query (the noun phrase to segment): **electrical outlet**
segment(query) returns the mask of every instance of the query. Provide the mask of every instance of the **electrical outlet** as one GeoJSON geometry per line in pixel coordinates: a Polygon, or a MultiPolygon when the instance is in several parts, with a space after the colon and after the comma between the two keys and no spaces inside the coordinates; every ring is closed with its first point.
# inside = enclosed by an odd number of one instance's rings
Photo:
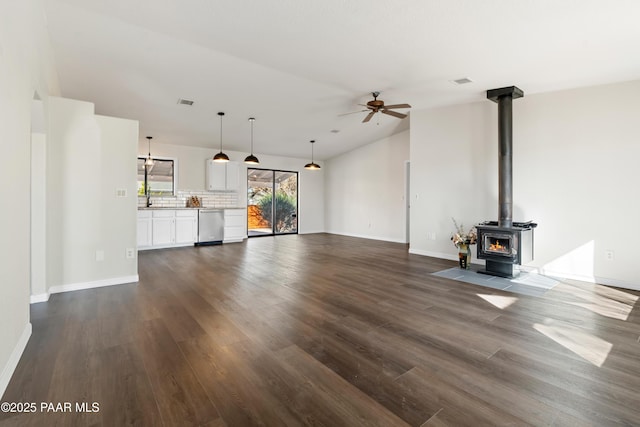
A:
{"type": "Polygon", "coordinates": [[[95,257],[96,261],[99,262],[105,261],[104,260],[104,251],[102,250],[96,250],[95,257]]]}
{"type": "Polygon", "coordinates": [[[116,192],[116,197],[126,197],[127,195],[127,190],[125,189],[117,189],[116,192]]]}
{"type": "Polygon", "coordinates": [[[614,260],[614,251],[612,250],[605,250],[605,259],[608,260],[614,260]]]}
{"type": "Polygon", "coordinates": [[[427,240],[436,240],[436,233],[434,232],[428,232],[427,235],[427,240]]]}
{"type": "Polygon", "coordinates": [[[134,248],[126,248],[126,257],[127,259],[131,259],[135,258],[135,252],[134,248]]]}

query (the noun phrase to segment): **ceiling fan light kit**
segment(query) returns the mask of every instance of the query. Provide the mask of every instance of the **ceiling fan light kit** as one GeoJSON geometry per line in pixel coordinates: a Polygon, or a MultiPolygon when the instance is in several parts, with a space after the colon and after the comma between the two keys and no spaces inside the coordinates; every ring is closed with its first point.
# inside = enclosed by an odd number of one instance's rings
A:
{"type": "Polygon", "coordinates": [[[218,114],[220,118],[220,152],[216,154],[213,158],[214,163],[215,162],[227,162],[230,160],[228,156],[222,151],[222,119],[225,114],[224,112],[218,112],[218,114]]]}
{"type": "Polygon", "coordinates": [[[310,141],[312,150],[311,162],[306,164],[304,167],[305,169],[312,170],[317,170],[322,168],[318,165],[319,164],[314,163],[314,151],[313,147],[315,142],[315,140],[312,140],[310,141]]]}
{"type": "Polygon", "coordinates": [[[251,142],[250,155],[245,158],[244,162],[247,164],[259,164],[259,161],[257,157],[253,155],[253,123],[255,122],[255,118],[250,118],[248,119],[251,125],[251,142]]]}

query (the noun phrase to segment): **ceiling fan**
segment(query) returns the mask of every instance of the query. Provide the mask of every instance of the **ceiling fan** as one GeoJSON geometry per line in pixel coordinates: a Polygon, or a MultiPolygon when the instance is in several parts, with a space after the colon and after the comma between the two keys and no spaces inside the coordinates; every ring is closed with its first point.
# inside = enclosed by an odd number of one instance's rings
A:
{"type": "MultiPolygon", "coordinates": [[[[407,104],[403,104],[385,105],[384,101],[376,99],[381,92],[376,91],[371,93],[374,98],[373,100],[369,101],[365,104],[357,104],[368,108],[357,112],[369,112],[362,122],[363,123],[369,122],[375,114],[379,112],[402,119],[404,119],[408,115],[391,110],[401,108],[411,108],[411,105],[407,104]]],[[[346,114],[352,114],[351,112],[346,114]]]]}

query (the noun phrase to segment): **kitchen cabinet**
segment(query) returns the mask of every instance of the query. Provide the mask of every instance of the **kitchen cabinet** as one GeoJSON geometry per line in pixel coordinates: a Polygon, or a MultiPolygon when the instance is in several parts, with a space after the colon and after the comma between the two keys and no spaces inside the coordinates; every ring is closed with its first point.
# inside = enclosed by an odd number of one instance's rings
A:
{"type": "Polygon", "coordinates": [[[226,162],[226,189],[229,191],[238,191],[239,187],[239,180],[240,164],[237,162],[226,162]]]}
{"type": "Polygon", "coordinates": [[[175,244],[192,244],[196,242],[198,230],[198,223],[197,210],[192,211],[188,210],[176,210],[175,225],[175,244]]]}
{"type": "Polygon", "coordinates": [[[160,211],[152,211],[152,246],[168,246],[175,243],[175,210],[162,210],[160,211]]]}
{"type": "Polygon", "coordinates": [[[239,179],[240,165],[238,162],[229,162],[221,163],[215,162],[211,159],[207,159],[206,164],[206,179],[205,188],[209,191],[238,191],[240,178],[239,179]]]}
{"type": "Polygon", "coordinates": [[[151,209],[149,210],[138,210],[138,227],[137,231],[138,249],[142,250],[151,249],[193,245],[197,239],[198,222],[197,209],[151,209]]]}
{"type": "Polygon", "coordinates": [[[152,246],[152,220],[151,211],[138,211],[137,228],[137,244],[138,248],[146,248],[152,246]]]}
{"type": "Polygon", "coordinates": [[[224,238],[223,243],[240,242],[247,237],[246,226],[247,228],[246,213],[246,209],[224,209],[224,238]]]}

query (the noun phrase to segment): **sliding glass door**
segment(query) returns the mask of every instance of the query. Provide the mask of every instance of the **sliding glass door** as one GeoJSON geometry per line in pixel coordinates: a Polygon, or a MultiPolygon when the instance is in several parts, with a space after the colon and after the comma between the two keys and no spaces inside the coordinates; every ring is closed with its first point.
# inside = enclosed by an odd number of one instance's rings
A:
{"type": "Polygon", "coordinates": [[[295,234],[298,230],[298,172],[293,172],[263,169],[247,168],[248,186],[248,213],[247,217],[249,237],[283,234],[295,234]]]}

